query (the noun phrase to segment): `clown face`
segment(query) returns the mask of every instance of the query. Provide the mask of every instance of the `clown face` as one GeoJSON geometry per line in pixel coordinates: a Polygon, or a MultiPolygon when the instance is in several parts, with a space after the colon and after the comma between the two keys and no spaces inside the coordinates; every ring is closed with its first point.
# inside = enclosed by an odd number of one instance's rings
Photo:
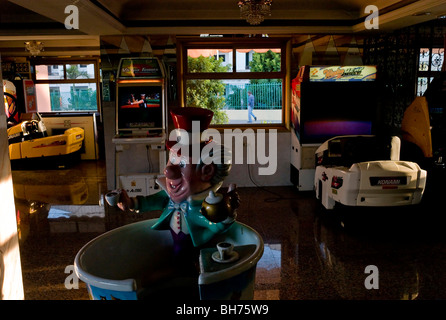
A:
{"type": "Polygon", "coordinates": [[[190,196],[201,192],[207,189],[211,186],[210,181],[214,174],[215,170],[213,164],[206,165],[202,165],[197,168],[197,165],[192,163],[191,158],[179,155],[175,152],[171,151],[169,156],[169,160],[165,169],[164,170],[164,174],[166,178],[166,186],[167,192],[172,200],[178,203],[184,201],[190,196]]]}

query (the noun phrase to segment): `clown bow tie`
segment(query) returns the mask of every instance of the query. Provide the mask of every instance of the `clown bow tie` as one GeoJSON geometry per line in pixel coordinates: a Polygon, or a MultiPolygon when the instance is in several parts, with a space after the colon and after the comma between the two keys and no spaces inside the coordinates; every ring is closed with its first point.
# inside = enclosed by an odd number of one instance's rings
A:
{"type": "Polygon", "coordinates": [[[188,202],[186,201],[184,201],[180,203],[176,203],[171,200],[170,200],[168,205],[168,209],[171,210],[180,210],[184,213],[188,212],[187,211],[188,206],[188,202]]]}

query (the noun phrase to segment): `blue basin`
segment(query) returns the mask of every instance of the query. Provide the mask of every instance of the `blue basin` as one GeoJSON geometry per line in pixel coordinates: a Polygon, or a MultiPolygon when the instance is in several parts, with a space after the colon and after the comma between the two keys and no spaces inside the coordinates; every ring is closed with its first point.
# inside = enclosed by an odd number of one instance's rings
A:
{"type": "Polygon", "coordinates": [[[213,240],[200,250],[196,275],[180,275],[174,272],[173,242],[169,231],[152,230],[151,226],[159,219],[150,219],[130,224],[107,232],[88,242],[76,255],[74,265],[77,276],[86,283],[91,299],[98,300],[115,300],[159,299],[164,296],[172,298],[176,292],[178,298],[188,298],[195,297],[202,300],[211,299],[253,299],[256,266],[263,253],[263,240],[253,228],[236,221],[226,232],[217,236],[213,240]],[[238,260],[228,263],[218,263],[210,257],[217,251],[216,244],[220,242],[228,242],[234,245],[234,250],[238,255],[238,260]]]}

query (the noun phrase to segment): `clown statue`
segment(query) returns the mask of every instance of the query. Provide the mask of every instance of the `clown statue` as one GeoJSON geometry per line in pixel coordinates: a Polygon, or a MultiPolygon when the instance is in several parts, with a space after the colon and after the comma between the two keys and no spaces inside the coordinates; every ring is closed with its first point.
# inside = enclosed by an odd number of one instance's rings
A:
{"type": "Polygon", "coordinates": [[[166,145],[169,151],[169,159],[164,172],[164,177],[157,180],[157,183],[163,190],[153,195],[145,196],[129,197],[125,190],[122,190],[118,206],[122,210],[140,211],[163,210],[159,220],[151,227],[156,230],[170,230],[173,238],[174,248],[174,255],[180,257],[196,257],[199,248],[211,240],[214,236],[227,230],[235,220],[236,215],[235,211],[239,205],[239,199],[234,185],[230,185],[226,194],[217,193],[231,168],[231,155],[222,145],[212,140],[201,141],[201,137],[195,142],[192,138],[194,125],[200,124],[200,130],[207,129],[212,119],[213,112],[207,109],[187,107],[171,111],[171,115],[177,132],[177,141],[168,141],[166,145]],[[194,152],[199,151],[199,157],[194,159],[194,152]]]}

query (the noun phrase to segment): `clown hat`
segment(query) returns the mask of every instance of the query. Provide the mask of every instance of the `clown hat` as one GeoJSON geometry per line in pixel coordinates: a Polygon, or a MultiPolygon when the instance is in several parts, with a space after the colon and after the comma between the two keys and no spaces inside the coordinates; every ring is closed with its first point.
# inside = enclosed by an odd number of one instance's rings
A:
{"type": "Polygon", "coordinates": [[[232,153],[216,139],[215,140],[208,138],[202,141],[202,133],[209,128],[214,113],[210,110],[196,107],[186,107],[174,109],[170,112],[176,129],[176,137],[170,137],[165,146],[172,152],[179,156],[184,155],[182,151],[188,152],[189,158],[192,158],[192,163],[199,163],[199,161],[206,163],[225,164],[230,166],[232,159],[232,153]],[[196,149],[201,150],[199,155],[193,153],[196,149]],[[206,146],[206,152],[201,153],[204,149],[206,146]]]}
{"type": "Polygon", "coordinates": [[[180,108],[176,108],[170,111],[174,124],[177,129],[182,129],[188,132],[192,132],[192,121],[198,121],[200,125],[201,131],[206,130],[209,126],[212,120],[213,115],[213,111],[207,109],[195,107],[184,107],[180,108]]]}

